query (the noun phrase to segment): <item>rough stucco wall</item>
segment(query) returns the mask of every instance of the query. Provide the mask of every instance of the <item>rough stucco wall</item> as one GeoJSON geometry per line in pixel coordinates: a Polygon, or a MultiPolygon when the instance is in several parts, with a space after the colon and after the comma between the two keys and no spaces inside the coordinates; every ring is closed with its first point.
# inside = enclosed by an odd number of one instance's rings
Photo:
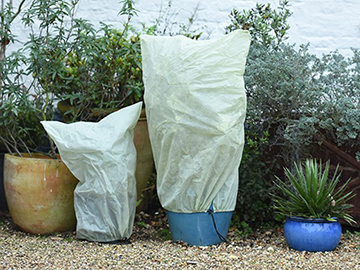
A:
{"type": "MultiPolygon", "coordinates": [[[[291,10],[294,14],[289,18],[290,27],[288,43],[305,44],[310,42],[310,51],[320,56],[323,53],[327,53],[336,49],[346,56],[352,56],[351,47],[360,48],[360,1],[356,0],[343,0],[339,1],[331,0],[290,0],[291,10]]],[[[198,8],[194,29],[199,29],[206,25],[204,37],[210,34],[210,38],[216,38],[224,33],[224,29],[230,22],[229,14],[235,6],[238,10],[248,9],[255,6],[256,3],[269,3],[274,7],[278,6],[278,0],[256,0],[252,1],[248,0],[173,0],[171,12],[172,14],[172,21],[178,21],[186,23],[189,18],[196,8],[198,8]]],[[[120,0],[81,0],[80,5],[77,11],[77,16],[90,20],[96,25],[101,21],[112,24],[117,27],[121,27],[121,23],[124,19],[117,15],[121,7],[120,0]]],[[[140,29],[143,22],[150,26],[159,16],[161,8],[165,8],[168,4],[168,0],[135,0],[138,11],[138,16],[132,20],[140,29]]],[[[13,32],[18,36],[19,40],[24,40],[27,34],[17,21],[14,25],[13,32]]],[[[11,45],[14,50],[19,45],[11,45]]],[[[15,6],[20,0],[14,0],[15,6]]]]}

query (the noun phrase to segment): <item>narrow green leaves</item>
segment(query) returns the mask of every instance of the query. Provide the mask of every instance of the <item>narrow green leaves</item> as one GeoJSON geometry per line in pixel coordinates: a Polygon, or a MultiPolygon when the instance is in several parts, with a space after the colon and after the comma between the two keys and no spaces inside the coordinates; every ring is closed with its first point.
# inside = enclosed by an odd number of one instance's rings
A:
{"type": "Polygon", "coordinates": [[[335,217],[344,219],[350,223],[355,223],[353,219],[346,211],[353,206],[347,202],[355,196],[350,192],[346,192],[347,186],[350,180],[344,184],[339,186],[340,174],[337,167],[332,178],[329,178],[330,163],[328,162],[323,166],[321,162],[317,163],[316,160],[307,159],[303,164],[298,165],[294,163],[294,169],[295,173],[293,173],[287,168],[283,169],[288,182],[285,182],[276,177],[275,185],[281,192],[284,196],[273,195],[274,207],[275,211],[284,216],[297,216],[311,218],[323,218],[333,222],[335,217]]]}

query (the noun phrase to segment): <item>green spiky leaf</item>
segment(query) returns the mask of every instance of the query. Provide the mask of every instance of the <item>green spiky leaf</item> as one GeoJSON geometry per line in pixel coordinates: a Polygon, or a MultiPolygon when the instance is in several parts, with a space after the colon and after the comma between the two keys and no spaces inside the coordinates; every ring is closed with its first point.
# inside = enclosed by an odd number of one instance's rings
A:
{"type": "Polygon", "coordinates": [[[328,161],[323,168],[322,163],[315,160],[307,160],[302,164],[298,165],[294,163],[294,174],[287,168],[283,169],[288,182],[283,181],[276,176],[275,185],[281,192],[284,196],[273,195],[274,208],[277,213],[284,216],[297,216],[309,218],[323,218],[329,221],[337,221],[333,218],[342,218],[349,223],[355,223],[354,219],[347,212],[352,206],[347,202],[356,195],[351,192],[345,192],[350,179],[344,184],[339,187],[340,175],[338,165],[332,178],[329,178],[329,172],[330,164],[328,161]]]}

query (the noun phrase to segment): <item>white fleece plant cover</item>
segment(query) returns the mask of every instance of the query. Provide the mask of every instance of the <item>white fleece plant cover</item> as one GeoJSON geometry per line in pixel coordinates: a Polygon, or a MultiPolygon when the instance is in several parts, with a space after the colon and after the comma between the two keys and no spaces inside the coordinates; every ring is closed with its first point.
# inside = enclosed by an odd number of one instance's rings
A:
{"type": "Polygon", "coordinates": [[[244,122],[246,110],[246,99],[243,76],[251,38],[247,31],[238,30],[216,40],[195,41],[182,36],[168,37],[141,36],[141,44],[143,63],[143,78],[145,86],[145,94],[144,98],[149,128],[149,132],[157,173],[157,190],[161,204],[166,210],[183,213],[204,212],[208,210],[212,202],[215,212],[233,211],[235,207],[238,187],[238,170],[242,155],[244,140],[244,122]]]}
{"type": "Polygon", "coordinates": [[[49,135],[56,143],[63,161],[79,182],[75,190],[74,201],[77,224],[76,232],[77,238],[93,241],[104,242],[120,240],[131,237],[136,207],[136,183],[135,179],[136,159],[136,151],[133,141],[133,132],[141,112],[142,102],[114,112],[97,123],[87,122],[80,122],[68,124],[54,121],[45,121],[41,122],[49,135]]]}

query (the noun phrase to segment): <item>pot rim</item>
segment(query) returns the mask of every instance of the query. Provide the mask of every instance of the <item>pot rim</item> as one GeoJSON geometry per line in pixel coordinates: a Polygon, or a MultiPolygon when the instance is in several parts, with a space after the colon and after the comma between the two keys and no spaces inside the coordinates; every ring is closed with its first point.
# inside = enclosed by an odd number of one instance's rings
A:
{"type": "Polygon", "coordinates": [[[327,220],[324,218],[308,218],[296,216],[289,216],[285,219],[288,220],[298,222],[315,223],[335,223],[339,222],[339,219],[337,217],[333,217],[331,218],[337,221],[331,221],[327,220]]]}
{"type": "Polygon", "coordinates": [[[20,156],[16,154],[6,153],[5,152],[5,157],[15,159],[23,159],[40,160],[61,160],[61,158],[59,154],[55,155],[58,157],[56,159],[52,159],[52,158],[45,154],[34,152],[36,153],[32,153],[31,152],[32,156],[31,158],[28,153],[20,153],[24,156],[20,156]]]}

